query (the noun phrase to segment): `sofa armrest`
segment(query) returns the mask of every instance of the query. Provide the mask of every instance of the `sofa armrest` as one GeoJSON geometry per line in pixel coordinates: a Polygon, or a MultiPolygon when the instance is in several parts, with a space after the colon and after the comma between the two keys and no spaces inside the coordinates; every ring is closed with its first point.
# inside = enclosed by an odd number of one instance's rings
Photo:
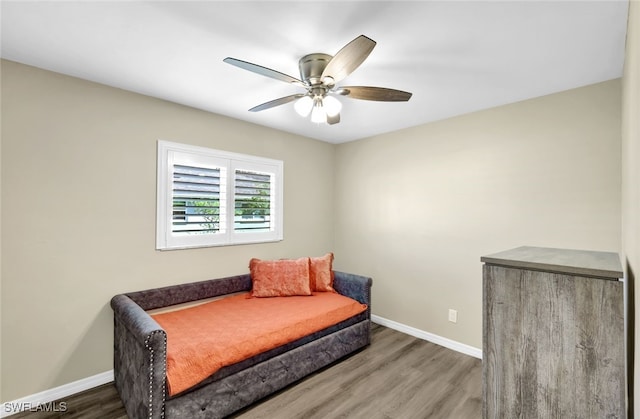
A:
{"type": "Polygon", "coordinates": [[[372,278],[338,271],[334,271],[334,280],[333,287],[338,293],[344,295],[368,306],[367,312],[368,318],[370,318],[371,312],[371,294],[372,278]]]}
{"type": "Polygon", "coordinates": [[[146,313],[141,307],[125,295],[117,295],[111,299],[111,306],[114,311],[114,381],[129,417],[134,418],[159,418],[163,417],[166,394],[165,382],[166,368],[166,333],[153,318],[146,313]]]}
{"type": "Polygon", "coordinates": [[[122,323],[132,335],[136,339],[142,344],[155,332],[164,332],[159,324],[135,302],[125,295],[121,294],[113,297],[111,301],[111,306],[116,317],[120,319],[122,323]]]}

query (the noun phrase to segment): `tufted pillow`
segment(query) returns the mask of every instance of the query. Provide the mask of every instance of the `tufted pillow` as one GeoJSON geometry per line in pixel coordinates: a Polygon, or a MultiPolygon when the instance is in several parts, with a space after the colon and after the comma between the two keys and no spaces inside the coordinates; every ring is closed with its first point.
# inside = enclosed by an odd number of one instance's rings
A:
{"type": "Polygon", "coordinates": [[[310,258],[310,276],[311,290],[321,292],[335,292],[333,287],[334,275],[332,268],[332,264],[334,257],[333,253],[328,253],[321,257],[314,257],[310,258]]]}
{"type": "Polygon", "coordinates": [[[250,296],[259,297],[295,296],[302,295],[311,295],[309,268],[310,264],[308,257],[292,260],[288,259],[276,260],[262,260],[254,258],[250,260],[249,266],[253,286],[250,296]]]}

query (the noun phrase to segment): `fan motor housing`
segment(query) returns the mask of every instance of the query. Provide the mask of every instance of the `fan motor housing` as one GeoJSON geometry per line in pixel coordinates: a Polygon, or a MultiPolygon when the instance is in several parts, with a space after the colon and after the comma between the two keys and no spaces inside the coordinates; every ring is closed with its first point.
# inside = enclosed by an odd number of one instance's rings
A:
{"type": "Polygon", "coordinates": [[[311,86],[317,85],[322,83],[321,76],[326,66],[333,57],[331,55],[320,53],[307,54],[299,60],[299,67],[301,79],[306,83],[307,83],[311,86]]]}

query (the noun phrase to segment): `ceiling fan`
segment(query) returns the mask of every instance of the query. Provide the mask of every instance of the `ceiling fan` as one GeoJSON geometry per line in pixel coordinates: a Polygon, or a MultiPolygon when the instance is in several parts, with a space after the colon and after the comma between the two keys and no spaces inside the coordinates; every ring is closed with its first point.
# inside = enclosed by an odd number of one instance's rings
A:
{"type": "Polygon", "coordinates": [[[311,121],[318,123],[326,122],[331,125],[340,122],[341,103],[332,95],[340,95],[356,99],[376,101],[408,101],[413,93],[388,88],[365,86],[339,86],[335,85],[359,67],[369,55],[377,43],[364,35],[360,35],[346,45],[333,56],[322,53],[315,53],[306,55],[299,60],[300,79],[288,75],[259,65],[233,58],[227,57],[223,61],[249,71],[299,86],[306,89],[306,93],[301,93],[287,96],[272,100],[249,109],[253,113],[295,101],[294,105],[296,112],[305,117],[311,114],[311,121]]]}

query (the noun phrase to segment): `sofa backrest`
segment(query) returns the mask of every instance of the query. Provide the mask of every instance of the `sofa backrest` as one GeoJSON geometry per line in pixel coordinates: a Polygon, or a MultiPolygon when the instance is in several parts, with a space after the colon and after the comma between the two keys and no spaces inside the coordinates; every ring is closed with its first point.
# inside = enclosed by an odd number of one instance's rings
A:
{"type": "Polygon", "coordinates": [[[245,274],[235,276],[170,286],[128,293],[124,294],[130,298],[144,310],[149,310],[218,296],[250,290],[252,286],[251,279],[249,274],[245,274]]]}

